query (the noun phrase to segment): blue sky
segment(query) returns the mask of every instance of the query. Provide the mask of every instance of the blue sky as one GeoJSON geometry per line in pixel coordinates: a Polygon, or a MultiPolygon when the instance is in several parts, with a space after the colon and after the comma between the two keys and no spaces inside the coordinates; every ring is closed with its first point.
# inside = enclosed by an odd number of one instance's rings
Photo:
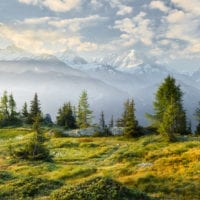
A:
{"type": "Polygon", "coordinates": [[[35,53],[55,54],[67,51],[86,56],[89,58],[105,56],[112,53],[116,54],[120,54],[130,50],[135,50],[135,52],[143,57],[149,57],[159,63],[173,63],[177,64],[181,60],[183,65],[185,59],[194,63],[193,64],[199,63],[200,59],[200,0],[157,0],[153,1],[149,0],[0,0],[0,50],[9,45],[14,45],[28,51],[35,53]]]}

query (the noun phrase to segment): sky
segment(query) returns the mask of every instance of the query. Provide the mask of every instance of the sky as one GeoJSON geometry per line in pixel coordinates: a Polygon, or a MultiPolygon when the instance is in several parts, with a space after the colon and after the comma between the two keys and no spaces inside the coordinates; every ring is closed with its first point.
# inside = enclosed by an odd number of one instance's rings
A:
{"type": "Polygon", "coordinates": [[[110,54],[119,54],[132,50],[142,57],[149,57],[156,62],[162,64],[187,65],[199,65],[200,61],[200,0],[101,0],[0,0],[0,50],[12,45],[36,54],[51,54],[55,55],[64,52],[73,52],[79,55],[86,56],[88,59],[96,57],[103,57],[110,54]]]}

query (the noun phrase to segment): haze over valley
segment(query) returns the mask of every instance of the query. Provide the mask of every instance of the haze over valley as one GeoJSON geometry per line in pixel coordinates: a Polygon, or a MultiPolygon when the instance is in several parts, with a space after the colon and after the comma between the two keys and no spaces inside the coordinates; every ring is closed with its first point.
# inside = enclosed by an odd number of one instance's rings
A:
{"type": "Polygon", "coordinates": [[[54,120],[61,103],[71,100],[73,104],[77,104],[78,97],[84,89],[88,91],[89,97],[89,101],[96,117],[93,121],[98,121],[99,114],[103,109],[108,120],[113,114],[116,120],[121,114],[125,99],[133,97],[136,105],[136,114],[139,120],[142,125],[149,125],[145,117],[146,112],[152,112],[152,105],[156,90],[158,86],[166,76],[170,75],[174,76],[184,93],[184,104],[190,120],[195,125],[193,113],[198,103],[200,94],[200,80],[198,74],[200,74],[200,69],[186,72],[161,65],[141,59],[139,63],[135,62],[136,56],[132,50],[126,54],[118,57],[114,56],[111,58],[106,57],[98,60],[88,61],[84,58],[72,53],[60,55],[55,55],[39,54],[35,55],[24,51],[19,48],[13,46],[0,51],[0,91],[6,90],[13,93],[16,98],[19,110],[22,106],[25,99],[28,103],[32,98],[36,91],[39,95],[44,113],[50,112],[54,120]]]}

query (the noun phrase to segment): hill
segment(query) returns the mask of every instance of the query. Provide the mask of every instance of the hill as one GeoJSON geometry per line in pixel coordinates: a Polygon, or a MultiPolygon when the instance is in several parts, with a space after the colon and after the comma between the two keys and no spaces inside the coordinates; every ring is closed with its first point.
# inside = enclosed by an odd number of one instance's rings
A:
{"type": "MultiPolygon", "coordinates": [[[[51,135],[52,131],[46,130],[46,134],[49,138],[45,143],[53,156],[53,162],[45,162],[39,161],[37,162],[13,159],[9,155],[9,150],[23,148],[23,144],[30,140],[32,134],[32,130],[19,128],[20,129],[0,129],[0,199],[51,199],[56,198],[58,194],[63,194],[63,197],[72,195],[73,191],[77,191],[79,195],[83,195],[87,191],[92,192],[94,187],[98,195],[98,187],[105,189],[105,194],[108,192],[105,186],[109,182],[111,194],[119,190],[115,188],[122,188],[121,193],[129,195],[137,195],[142,199],[148,198],[144,193],[151,197],[162,199],[186,199],[195,200],[199,199],[200,193],[200,184],[199,180],[200,174],[200,142],[198,138],[189,137],[187,138],[183,137],[179,138],[181,142],[169,143],[158,135],[151,135],[142,137],[138,139],[126,139],[122,137],[112,137],[102,138],[96,137],[78,138],[56,137],[51,135]]],[[[137,196],[133,196],[126,199],[132,199],[137,196]]]]}

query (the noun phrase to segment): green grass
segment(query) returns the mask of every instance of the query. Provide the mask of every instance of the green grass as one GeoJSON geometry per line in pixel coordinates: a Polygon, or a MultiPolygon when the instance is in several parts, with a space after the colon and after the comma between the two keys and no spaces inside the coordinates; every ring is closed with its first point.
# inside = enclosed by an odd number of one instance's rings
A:
{"type": "Polygon", "coordinates": [[[45,143],[53,156],[53,162],[32,161],[18,160],[14,159],[9,156],[9,147],[16,149],[21,148],[25,143],[29,141],[33,133],[28,129],[17,128],[19,129],[0,129],[0,199],[33,199],[45,199],[51,195],[65,191],[64,186],[71,187],[75,187],[98,177],[108,177],[118,182],[131,189],[147,193],[150,197],[157,197],[161,199],[186,199],[195,200],[199,199],[200,193],[200,184],[199,180],[200,174],[200,141],[191,137],[185,138],[180,142],[170,143],[158,135],[151,135],[135,139],[128,139],[120,137],[109,137],[103,138],[99,137],[75,138],[59,138],[51,137],[45,143]]]}

